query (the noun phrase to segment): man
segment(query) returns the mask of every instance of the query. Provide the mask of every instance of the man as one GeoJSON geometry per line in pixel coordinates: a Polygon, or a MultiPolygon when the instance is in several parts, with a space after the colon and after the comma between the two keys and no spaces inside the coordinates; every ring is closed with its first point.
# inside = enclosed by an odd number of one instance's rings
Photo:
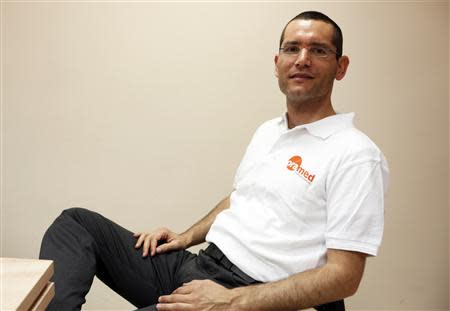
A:
{"type": "Polygon", "coordinates": [[[342,34],[340,28],[328,17],[318,12],[303,12],[287,23],[280,40],[280,52],[275,58],[275,68],[281,90],[286,96],[287,112],[283,117],[268,121],[258,128],[237,171],[233,192],[223,200],[205,217],[181,235],[164,228],[151,233],[131,233],[98,214],[80,208],[65,210],[45,233],[41,249],[41,257],[55,260],[56,295],[49,310],[79,310],[95,275],[130,302],[144,310],[294,310],[315,307],[319,310],[344,310],[342,299],[355,293],[362,278],[366,257],[377,254],[383,231],[383,196],[386,189],[388,169],[383,155],[373,142],[352,125],[353,114],[336,114],[330,101],[334,80],[344,79],[349,62],[348,56],[342,56],[342,34]],[[205,240],[211,245],[197,256],[184,250],[205,240]]]}

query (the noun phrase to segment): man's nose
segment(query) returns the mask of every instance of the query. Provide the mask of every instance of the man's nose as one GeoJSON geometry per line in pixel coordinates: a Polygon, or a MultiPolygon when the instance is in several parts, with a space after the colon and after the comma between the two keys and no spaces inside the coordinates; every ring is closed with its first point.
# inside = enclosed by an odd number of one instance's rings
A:
{"type": "Polygon", "coordinates": [[[302,48],[299,52],[296,60],[295,63],[296,66],[309,66],[311,62],[311,60],[309,52],[306,48],[302,48]]]}

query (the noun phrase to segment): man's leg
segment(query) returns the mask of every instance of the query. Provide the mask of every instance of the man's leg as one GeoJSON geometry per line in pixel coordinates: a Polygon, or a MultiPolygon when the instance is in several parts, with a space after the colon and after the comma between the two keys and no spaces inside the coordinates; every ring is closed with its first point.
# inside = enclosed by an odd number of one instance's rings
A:
{"type": "Polygon", "coordinates": [[[142,250],[136,250],[134,246],[136,241],[132,233],[97,213],[81,208],[71,208],[63,212],[46,231],[41,245],[40,258],[54,260],[55,271],[53,279],[55,283],[55,296],[47,310],[80,310],[81,306],[85,301],[85,296],[89,290],[95,275],[111,288],[138,308],[155,304],[160,295],[169,293],[174,290],[174,275],[180,265],[188,258],[194,256],[184,251],[174,252],[151,257],[142,258],[142,250]]]}

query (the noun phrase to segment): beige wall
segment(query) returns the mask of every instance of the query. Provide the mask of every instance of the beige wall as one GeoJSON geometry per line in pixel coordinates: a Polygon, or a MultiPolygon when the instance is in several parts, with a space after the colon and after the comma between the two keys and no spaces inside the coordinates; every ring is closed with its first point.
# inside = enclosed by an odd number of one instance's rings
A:
{"type": "MultiPolygon", "coordinates": [[[[333,100],[337,111],[356,111],[358,125],[381,147],[390,163],[391,185],[387,199],[384,243],[378,257],[369,259],[364,280],[357,295],[347,300],[349,310],[447,310],[449,306],[449,108],[449,2],[405,3],[248,3],[87,3],[75,2],[57,3],[2,3],[2,170],[1,229],[2,257],[37,257],[41,238],[46,228],[62,209],[72,206],[83,206],[102,213],[132,230],[150,230],[163,224],[180,232],[203,215],[230,190],[234,172],[253,131],[262,121],[280,115],[285,107],[273,73],[273,57],[280,32],[285,22],[300,11],[310,9],[323,10],[342,26],[345,38],[344,49],[352,60],[347,77],[336,85],[333,100]]],[[[87,309],[131,309],[130,305],[97,282],[88,297],[87,309]]]]}

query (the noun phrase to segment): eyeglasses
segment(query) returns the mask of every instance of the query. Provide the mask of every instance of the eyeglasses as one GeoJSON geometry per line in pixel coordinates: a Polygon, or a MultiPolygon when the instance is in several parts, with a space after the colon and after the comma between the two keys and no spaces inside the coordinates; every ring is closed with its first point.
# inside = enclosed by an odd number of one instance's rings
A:
{"type": "MultiPolygon", "coordinates": [[[[311,57],[318,58],[327,58],[333,55],[338,55],[337,52],[333,51],[333,50],[326,47],[320,46],[310,46],[312,47],[305,48],[308,52],[311,57]]],[[[289,56],[298,56],[301,52],[302,48],[296,45],[289,45],[279,49],[280,53],[289,56]]]]}

